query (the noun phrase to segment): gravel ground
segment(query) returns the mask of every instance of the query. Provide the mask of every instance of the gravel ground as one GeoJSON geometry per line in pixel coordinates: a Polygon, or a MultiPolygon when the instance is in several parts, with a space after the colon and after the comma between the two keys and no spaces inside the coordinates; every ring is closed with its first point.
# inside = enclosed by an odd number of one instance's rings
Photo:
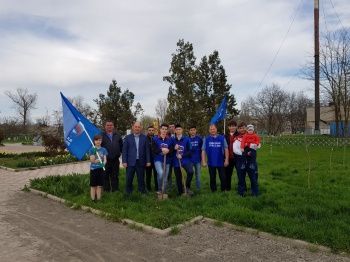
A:
{"type": "Polygon", "coordinates": [[[41,177],[49,175],[63,175],[71,173],[86,173],[89,167],[86,163],[81,162],[69,165],[17,172],[11,172],[7,170],[0,170],[0,179],[2,187],[0,194],[0,262],[15,261],[157,261],[282,261],[350,261],[350,257],[321,252],[299,247],[290,242],[234,230],[223,227],[219,227],[207,222],[203,222],[184,229],[177,235],[164,237],[148,233],[137,231],[121,224],[111,222],[92,214],[79,210],[72,210],[64,205],[31,193],[26,193],[19,190],[31,178],[41,177]]]}
{"type": "Polygon", "coordinates": [[[29,193],[17,192],[1,206],[0,219],[0,247],[1,261],[330,261],[350,261],[349,257],[309,250],[276,240],[223,227],[219,227],[207,222],[203,222],[184,229],[177,235],[164,237],[138,231],[117,223],[111,222],[92,214],[79,210],[73,210],[52,200],[29,193]]]}

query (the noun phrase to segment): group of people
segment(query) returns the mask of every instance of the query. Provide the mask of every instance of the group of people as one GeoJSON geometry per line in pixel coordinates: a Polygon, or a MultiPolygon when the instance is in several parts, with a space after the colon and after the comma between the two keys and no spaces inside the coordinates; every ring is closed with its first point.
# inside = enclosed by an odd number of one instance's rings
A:
{"type": "Polygon", "coordinates": [[[231,191],[231,180],[234,169],[236,169],[238,181],[237,190],[238,194],[243,197],[247,190],[245,178],[248,173],[251,185],[252,196],[258,196],[259,192],[258,183],[258,168],[256,158],[256,151],[260,146],[260,138],[254,131],[254,125],[247,125],[243,122],[238,124],[232,119],[228,124],[228,132],[224,135],[219,134],[215,124],[209,125],[209,135],[203,138],[197,135],[197,130],[195,126],[189,126],[189,136],[184,135],[184,128],[179,124],[168,125],[164,123],[160,125],[158,134],[155,134],[155,129],[152,125],[147,128],[147,134],[143,134],[140,122],[133,123],[132,132],[123,139],[115,130],[114,123],[110,121],[105,122],[105,129],[103,133],[94,137],[95,147],[89,151],[90,161],[90,175],[91,199],[95,201],[100,199],[102,190],[111,192],[119,190],[119,177],[120,155],[122,160],[122,165],[126,170],[126,193],[131,194],[133,190],[133,181],[136,172],[139,193],[144,193],[152,191],[152,176],[154,181],[154,189],[158,195],[166,195],[172,185],[172,176],[174,172],[178,195],[193,195],[191,188],[191,183],[194,176],[197,190],[201,189],[201,167],[208,167],[210,179],[210,188],[212,192],[217,191],[216,177],[219,176],[221,191],[231,191]]]}

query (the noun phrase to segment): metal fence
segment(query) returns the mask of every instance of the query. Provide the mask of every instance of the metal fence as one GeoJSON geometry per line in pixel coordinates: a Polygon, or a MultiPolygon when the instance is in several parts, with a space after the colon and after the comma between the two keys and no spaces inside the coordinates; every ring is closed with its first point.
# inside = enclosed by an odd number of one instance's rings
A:
{"type": "Polygon", "coordinates": [[[327,136],[315,136],[309,135],[311,136],[263,136],[261,137],[261,141],[262,145],[300,145],[332,147],[346,147],[350,146],[350,138],[338,138],[327,136]]]}

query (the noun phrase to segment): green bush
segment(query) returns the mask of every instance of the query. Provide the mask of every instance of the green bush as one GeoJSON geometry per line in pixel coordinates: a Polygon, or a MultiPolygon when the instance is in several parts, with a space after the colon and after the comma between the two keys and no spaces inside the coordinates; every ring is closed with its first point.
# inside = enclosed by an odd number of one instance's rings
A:
{"type": "MultiPolygon", "coordinates": [[[[19,154],[7,153],[0,153],[0,165],[12,168],[22,168],[35,167],[60,164],[75,162],[78,161],[75,157],[66,152],[57,152],[54,154],[49,154],[46,152],[28,152],[19,154]]],[[[87,159],[86,155],[83,160],[87,159]]]]}
{"type": "Polygon", "coordinates": [[[58,154],[56,153],[60,152],[64,151],[65,147],[65,145],[63,140],[60,135],[54,134],[43,134],[42,136],[43,140],[43,144],[45,148],[45,150],[48,154],[53,155],[58,154]]]}

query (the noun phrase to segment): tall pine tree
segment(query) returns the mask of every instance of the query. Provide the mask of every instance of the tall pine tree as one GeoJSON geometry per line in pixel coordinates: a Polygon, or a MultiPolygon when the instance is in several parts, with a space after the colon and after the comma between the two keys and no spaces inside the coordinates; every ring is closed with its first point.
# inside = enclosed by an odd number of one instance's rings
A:
{"type": "MultiPolygon", "coordinates": [[[[235,108],[236,102],[234,95],[230,93],[231,89],[231,85],[227,83],[227,76],[224,68],[221,64],[218,51],[215,51],[208,56],[204,56],[198,66],[196,66],[196,57],[194,56],[193,45],[187,41],[186,44],[182,38],[177,43],[177,48],[176,53],[172,54],[172,59],[169,71],[169,76],[166,76],[162,79],[170,84],[168,95],[168,102],[169,104],[167,112],[166,120],[170,122],[179,123],[183,124],[187,128],[193,124],[197,126],[198,131],[202,134],[208,133],[208,127],[210,120],[214,115],[223,98],[226,96],[228,100],[227,113],[227,119],[230,119],[238,114],[238,110],[235,108]]],[[[219,131],[223,129],[223,120],[219,124],[219,131]]]]}
{"type": "Polygon", "coordinates": [[[134,112],[132,109],[134,102],[134,94],[130,91],[128,89],[122,92],[121,87],[118,86],[116,80],[112,80],[112,82],[109,87],[107,91],[107,95],[99,94],[99,98],[94,100],[97,104],[100,117],[101,124],[108,120],[112,120],[120,133],[125,134],[127,129],[129,129],[134,121],[136,120],[137,116],[142,110],[140,103],[137,103],[134,107],[134,112]]]}
{"type": "MultiPolygon", "coordinates": [[[[207,132],[209,122],[212,117],[215,114],[216,110],[221,103],[225,96],[227,97],[227,114],[226,119],[230,119],[237,115],[239,111],[235,108],[236,102],[234,95],[230,93],[231,85],[227,83],[227,76],[224,68],[219,57],[219,53],[215,50],[209,57],[204,56],[199,64],[197,73],[198,79],[195,92],[198,99],[198,104],[201,105],[201,109],[202,121],[200,125],[200,130],[203,132],[207,132]]],[[[223,121],[218,123],[219,131],[223,129],[223,121]]]]}
{"type": "Polygon", "coordinates": [[[177,52],[172,54],[172,59],[168,77],[167,75],[162,79],[170,84],[168,95],[168,107],[166,121],[177,123],[181,123],[186,128],[200,120],[197,117],[197,105],[194,92],[194,87],[196,83],[197,74],[195,62],[196,62],[196,57],[194,56],[192,43],[186,42],[181,38],[177,43],[177,52]]]}

